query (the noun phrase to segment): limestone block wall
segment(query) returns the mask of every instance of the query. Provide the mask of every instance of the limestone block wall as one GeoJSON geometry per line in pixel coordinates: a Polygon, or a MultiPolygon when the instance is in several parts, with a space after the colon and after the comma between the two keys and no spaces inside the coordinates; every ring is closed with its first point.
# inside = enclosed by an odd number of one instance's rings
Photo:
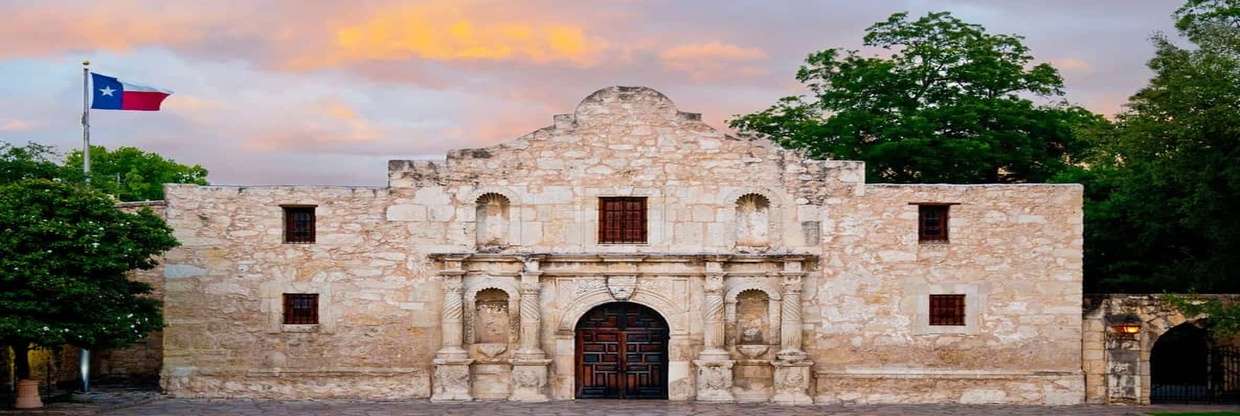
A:
{"type": "Polygon", "coordinates": [[[914,402],[1018,403],[1068,404],[1082,402],[1080,301],[1081,297],[1082,188],[1075,185],[871,185],[866,186],[865,194],[826,206],[821,279],[813,289],[806,315],[810,352],[816,361],[818,401],[827,403],[914,402]],[[918,242],[918,206],[914,203],[950,203],[949,243],[918,242]],[[966,294],[966,326],[929,326],[928,321],[928,294],[966,294]]]}
{"type": "Polygon", "coordinates": [[[373,398],[416,398],[429,396],[428,361],[438,345],[438,288],[428,272],[422,251],[444,238],[410,226],[385,221],[386,201],[399,196],[387,189],[339,187],[240,187],[173,185],[167,186],[167,217],[182,245],[167,254],[164,275],[166,280],[163,387],[175,396],[228,396],[298,398],[362,397],[373,398]],[[283,244],[282,204],[316,205],[317,241],[313,244],[283,244]],[[282,293],[318,293],[320,306],[320,324],[313,327],[281,325],[282,293]]]}

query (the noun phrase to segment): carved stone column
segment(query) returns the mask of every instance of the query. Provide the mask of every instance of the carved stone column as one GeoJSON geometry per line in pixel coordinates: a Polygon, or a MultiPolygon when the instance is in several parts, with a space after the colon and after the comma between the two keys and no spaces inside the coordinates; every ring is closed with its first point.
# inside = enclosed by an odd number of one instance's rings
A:
{"type": "Polygon", "coordinates": [[[542,273],[539,269],[539,262],[537,258],[526,259],[524,269],[521,274],[520,293],[520,346],[513,357],[512,382],[512,391],[509,400],[539,402],[548,400],[546,393],[548,374],[548,365],[550,361],[540,347],[541,312],[540,298],[541,286],[539,280],[542,273]]]}
{"type": "Polygon", "coordinates": [[[443,295],[443,305],[441,313],[441,331],[442,343],[433,361],[435,368],[431,401],[464,401],[471,400],[470,365],[472,361],[462,346],[463,283],[462,278],[465,273],[462,267],[464,257],[446,257],[444,261],[444,268],[439,272],[443,295]]]}
{"type": "Polygon", "coordinates": [[[717,261],[707,261],[706,266],[703,312],[704,326],[704,349],[694,363],[697,367],[697,401],[735,401],[732,393],[734,361],[730,359],[730,355],[724,347],[724,312],[723,283],[725,275],[722,269],[722,263],[717,261]]]}
{"type": "Polygon", "coordinates": [[[775,368],[774,377],[774,394],[771,401],[783,404],[812,404],[812,400],[808,394],[811,362],[802,347],[802,313],[801,296],[804,273],[800,257],[785,259],[783,271],[779,273],[782,278],[781,339],[781,348],[772,364],[775,368]]]}

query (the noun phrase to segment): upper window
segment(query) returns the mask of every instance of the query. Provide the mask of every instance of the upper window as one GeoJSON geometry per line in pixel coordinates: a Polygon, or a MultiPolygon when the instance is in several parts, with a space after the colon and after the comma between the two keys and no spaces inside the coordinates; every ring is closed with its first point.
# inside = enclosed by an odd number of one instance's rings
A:
{"type": "Polygon", "coordinates": [[[318,324],[318,294],[291,294],[287,293],[283,295],[283,324],[318,324]]]}
{"type": "Polygon", "coordinates": [[[284,206],[284,243],[315,243],[315,206],[284,206]]]}
{"type": "Polygon", "coordinates": [[[646,197],[601,197],[599,208],[599,244],[637,244],[646,243],[647,239],[646,224],[646,197]]]}
{"type": "Polygon", "coordinates": [[[918,231],[919,241],[924,242],[946,242],[949,240],[948,231],[949,211],[950,205],[946,204],[919,204],[919,216],[918,231]]]}
{"type": "Polygon", "coordinates": [[[965,326],[965,295],[961,294],[933,294],[929,296],[929,325],[952,326],[965,326]]]}

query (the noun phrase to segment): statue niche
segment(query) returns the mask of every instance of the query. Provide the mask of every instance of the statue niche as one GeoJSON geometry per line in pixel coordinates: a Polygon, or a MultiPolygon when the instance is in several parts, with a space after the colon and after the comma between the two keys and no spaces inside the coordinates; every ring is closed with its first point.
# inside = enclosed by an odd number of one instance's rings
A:
{"type": "Polygon", "coordinates": [[[508,198],[498,193],[487,193],[480,196],[476,202],[476,246],[481,250],[488,249],[494,250],[503,248],[509,244],[508,238],[509,222],[509,210],[510,204],[508,198]]]}
{"type": "Polygon", "coordinates": [[[737,324],[736,322],[737,345],[767,345],[767,333],[770,329],[769,316],[769,298],[762,290],[751,290],[744,291],[737,295],[736,306],[737,324]]]}
{"type": "Polygon", "coordinates": [[[750,247],[761,248],[769,246],[770,214],[770,201],[762,195],[750,193],[742,196],[736,200],[736,246],[741,247],[750,247]]]}
{"type": "Polygon", "coordinates": [[[489,288],[478,292],[475,297],[475,343],[484,344],[508,344],[510,340],[511,328],[511,321],[509,311],[509,303],[508,294],[501,289],[489,288]]]}

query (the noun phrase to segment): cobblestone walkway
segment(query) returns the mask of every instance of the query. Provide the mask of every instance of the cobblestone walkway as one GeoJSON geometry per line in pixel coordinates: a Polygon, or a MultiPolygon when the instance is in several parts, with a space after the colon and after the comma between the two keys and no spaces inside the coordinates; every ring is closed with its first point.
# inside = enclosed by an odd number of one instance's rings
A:
{"type": "Polygon", "coordinates": [[[525,416],[595,415],[618,416],[643,415],[726,416],[734,415],[757,416],[844,415],[908,415],[912,416],[931,415],[959,416],[988,415],[1011,416],[1040,415],[1082,415],[1095,416],[1144,415],[1150,412],[1229,411],[1240,412],[1240,407],[1200,406],[1151,406],[1147,407],[1091,406],[1048,407],[1024,406],[899,405],[887,406],[809,406],[795,407],[752,404],[713,404],[654,401],[560,401],[545,403],[476,402],[455,404],[431,403],[423,401],[386,402],[336,401],[275,401],[166,399],[102,413],[108,415],[184,415],[201,416],[224,415],[248,416],[253,415],[301,416],[328,415],[355,416],[442,415],[525,416]]]}

